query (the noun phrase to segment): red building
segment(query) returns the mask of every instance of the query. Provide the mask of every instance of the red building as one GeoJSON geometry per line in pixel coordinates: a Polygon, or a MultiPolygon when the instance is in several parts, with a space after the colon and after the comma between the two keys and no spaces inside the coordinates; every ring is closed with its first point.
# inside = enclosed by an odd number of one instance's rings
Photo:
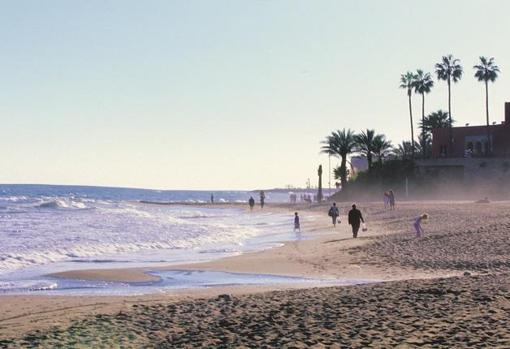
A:
{"type": "MultiPolygon", "coordinates": [[[[487,125],[483,126],[475,126],[453,127],[453,151],[449,155],[449,128],[443,128],[432,130],[432,158],[438,158],[447,157],[451,158],[470,157],[480,157],[485,156],[487,145],[487,125]]],[[[495,157],[510,157],[510,102],[505,102],[505,120],[499,124],[494,124],[489,126],[490,142],[490,156],[495,157]]]]}

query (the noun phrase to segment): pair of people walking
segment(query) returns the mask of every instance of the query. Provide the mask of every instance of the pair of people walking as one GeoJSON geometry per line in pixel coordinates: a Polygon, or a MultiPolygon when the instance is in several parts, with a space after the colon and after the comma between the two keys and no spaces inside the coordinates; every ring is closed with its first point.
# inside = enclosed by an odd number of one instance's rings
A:
{"type": "MultiPolygon", "coordinates": [[[[260,205],[261,209],[263,209],[265,204],[265,195],[264,191],[260,191],[260,205]]],[[[251,195],[249,199],[248,201],[248,205],[249,203],[250,210],[254,210],[253,209],[255,205],[255,199],[251,195]]]]}
{"type": "MultiPolygon", "coordinates": [[[[348,214],[348,222],[352,228],[353,238],[358,238],[358,233],[362,223],[364,224],[364,219],[360,210],[353,204],[351,209],[348,214]]],[[[335,203],[333,203],[328,212],[328,214],[332,219],[333,226],[336,227],[338,216],[339,218],[339,210],[335,203]]],[[[338,223],[342,223],[339,220],[338,223]]]]}
{"type": "Polygon", "coordinates": [[[389,208],[391,210],[395,210],[395,196],[393,190],[389,190],[388,192],[385,192],[383,196],[384,204],[385,209],[389,208]]]}

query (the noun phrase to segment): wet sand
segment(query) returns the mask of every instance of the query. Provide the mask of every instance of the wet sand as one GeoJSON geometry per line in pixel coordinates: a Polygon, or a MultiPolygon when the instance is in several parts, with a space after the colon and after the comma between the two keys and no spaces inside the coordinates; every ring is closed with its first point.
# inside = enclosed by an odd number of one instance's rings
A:
{"type": "MultiPolygon", "coordinates": [[[[61,344],[67,347],[79,343],[86,347],[110,347],[114,344],[129,347],[205,347],[209,346],[286,347],[367,347],[420,347],[510,347],[510,340],[506,325],[510,318],[510,216],[510,203],[473,204],[469,203],[405,203],[394,211],[384,211],[379,204],[361,205],[370,230],[356,240],[352,240],[345,222],[333,232],[324,213],[326,206],[299,211],[314,218],[303,226],[303,234],[308,240],[293,241],[280,248],[228,258],[207,263],[179,266],[183,268],[283,274],[290,275],[398,280],[372,285],[287,290],[283,287],[247,287],[217,288],[192,292],[136,297],[64,297],[2,297],[0,321],[0,347],[21,347],[38,344],[44,347],[51,347],[61,344]],[[416,239],[412,232],[412,220],[425,211],[431,215],[424,238],[416,239]],[[48,324],[33,315],[42,306],[51,314],[52,307],[61,311],[46,317],[48,324]],[[7,316],[5,311],[13,301],[24,305],[24,315],[12,306],[7,316]],[[64,308],[79,309],[75,317],[64,308]],[[274,288],[282,291],[270,292],[274,288]]],[[[296,208],[277,207],[292,213],[296,208]]],[[[122,271],[111,271],[119,277],[122,271]]]]}

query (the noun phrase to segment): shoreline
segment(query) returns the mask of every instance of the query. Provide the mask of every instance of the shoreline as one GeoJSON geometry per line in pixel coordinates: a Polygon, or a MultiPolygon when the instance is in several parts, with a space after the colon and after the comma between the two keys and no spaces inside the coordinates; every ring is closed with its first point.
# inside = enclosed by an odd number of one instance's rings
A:
{"type": "MultiPolygon", "coordinates": [[[[328,203],[318,205],[298,204],[273,204],[265,207],[265,212],[278,213],[286,212],[290,214],[295,210],[307,213],[308,222],[302,222],[302,228],[301,239],[282,241],[282,246],[271,247],[259,250],[244,252],[237,255],[216,258],[205,262],[171,264],[166,266],[150,267],[114,268],[69,270],[61,272],[46,274],[53,277],[96,281],[139,282],[153,281],[157,280],[154,276],[147,274],[153,271],[180,270],[196,270],[264,274],[282,276],[305,277],[331,279],[335,278],[346,279],[371,279],[385,281],[441,277],[451,277],[461,275],[461,272],[430,272],[415,270],[408,270],[391,266],[376,266],[364,263],[351,256],[347,251],[353,248],[359,248],[376,240],[380,236],[394,233],[385,230],[379,222],[368,222],[369,226],[373,226],[368,232],[362,233],[358,239],[353,239],[345,214],[346,209],[341,210],[344,214],[340,216],[341,222],[336,228],[332,227],[326,214],[320,210],[327,210],[328,203]],[[326,263],[317,263],[314,259],[320,255],[326,263]],[[331,264],[327,263],[331,259],[331,264]]],[[[207,207],[231,208],[239,204],[203,204],[207,207]]],[[[377,203],[369,203],[368,205],[377,207],[377,203]]]]}
{"type": "MultiPolygon", "coordinates": [[[[353,239],[343,216],[341,224],[334,232],[324,211],[325,206],[298,209],[304,215],[313,217],[302,224],[303,235],[311,239],[286,242],[283,246],[202,263],[174,265],[157,269],[218,270],[236,272],[252,272],[285,275],[367,279],[371,278],[384,281],[376,284],[353,286],[275,285],[221,286],[204,289],[188,289],[156,294],[133,296],[84,296],[2,295],[0,306],[0,338],[18,338],[24,334],[36,330],[47,331],[53,326],[63,328],[77,321],[88,321],[98,314],[105,316],[126,312],[136,312],[136,306],[146,306],[151,309],[172,304],[181,304],[185,307],[200,303],[205,299],[215,304],[214,298],[226,294],[239,299],[263,299],[277,291],[282,299],[293,299],[293,289],[298,289],[310,296],[307,301],[312,301],[314,293],[325,302],[335,302],[330,290],[344,294],[366,292],[384,307],[387,297],[398,297],[398,292],[406,292],[400,285],[407,285],[420,294],[422,287],[430,288],[438,282],[454,289],[456,283],[478,285],[478,281],[488,277],[505,281],[510,267],[506,250],[498,252],[507,241],[506,227],[510,227],[510,219],[507,213],[510,207],[509,202],[478,206],[468,203],[449,204],[439,203],[402,204],[394,211],[385,211],[377,204],[361,205],[369,228],[359,239],[353,239]],[[415,213],[425,211],[431,213],[432,220],[426,227],[426,238],[416,239],[409,233],[410,221],[415,213]],[[472,264],[471,259],[482,260],[482,267],[472,264]],[[482,227],[485,220],[496,226],[482,227]],[[379,294],[380,290],[386,290],[387,294],[379,294]]],[[[127,277],[135,280],[151,268],[101,270],[99,277],[96,271],[67,271],[65,276],[80,277],[80,273],[88,272],[93,277],[121,279],[127,277]]],[[[296,206],[275,208],[292,213],[296,206]]],[[[346,205],[341,205],[343,215],[346,205]]],[[[436,304],[434,298],[427,301],[436,304]]]]}

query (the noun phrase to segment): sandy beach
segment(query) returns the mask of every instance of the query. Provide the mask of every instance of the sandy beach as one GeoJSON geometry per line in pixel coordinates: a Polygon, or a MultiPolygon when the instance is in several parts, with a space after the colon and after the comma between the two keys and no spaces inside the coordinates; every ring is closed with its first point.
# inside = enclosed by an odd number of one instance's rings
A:
{"type": "MultiPolygon", "coordinates": [[[[113,347],[239,347],[395,347],[509,347],[510,340],[506,326],[510,312],[509,271],[510,202],[476,204],[465,202],[402,203],[395,211],[385,211],[380,203],[360,204],[369,229],[354,240],[344,218],[348,205],[341,205],[341,224],[334,230],[326,214],[327,206],[311,207],[279,205],[267,209],[291,214],[297,209],[307,220],[302,223],[302,238],[272,249],[196,264],[170,266],[169,269],[215,270],[327,278],[366,279],[385,282],[363,285],[339,287],[268,286],[222,287],[134,297],[96,297],[2,296],[0,306],[0,347],[113,347]],[[412,220],[425,211],[432,217],[424,226],[426,234],[418,240],[412,232],[412,220]]],[[[145,269],[98,270],[60,272],[60,277],[129,281],[149,280],[145,269]]]]}

